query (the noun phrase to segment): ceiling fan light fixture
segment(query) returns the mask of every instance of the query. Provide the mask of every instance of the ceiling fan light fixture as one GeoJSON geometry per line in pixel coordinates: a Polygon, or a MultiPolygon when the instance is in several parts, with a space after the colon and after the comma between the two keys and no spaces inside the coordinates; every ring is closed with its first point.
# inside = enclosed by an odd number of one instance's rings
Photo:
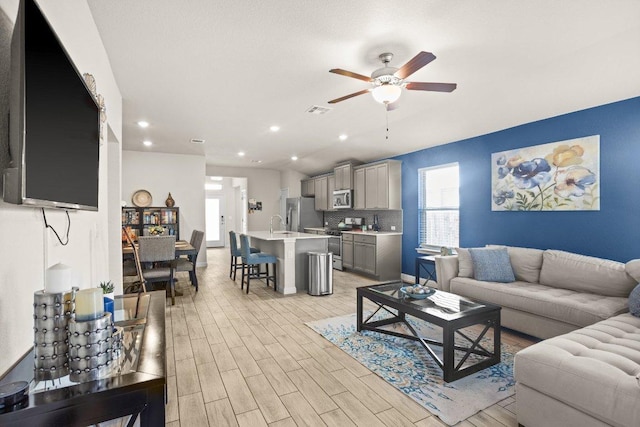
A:
{"type": "Polygon", "coordinates": [[[391,84],[383,84],[372,89],[372,95],[375,100],[380,103],[387,104],[393,103],[399,99],[402,90],[400,86],[398,86],[391,84]]]}

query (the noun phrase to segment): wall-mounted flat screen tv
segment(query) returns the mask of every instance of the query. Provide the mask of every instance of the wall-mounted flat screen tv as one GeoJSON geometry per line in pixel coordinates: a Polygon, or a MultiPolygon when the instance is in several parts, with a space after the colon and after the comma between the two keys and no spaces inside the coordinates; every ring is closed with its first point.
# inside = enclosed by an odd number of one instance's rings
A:
{"type": "Polygon", "coordinates": [[[21,0],[13,36],[11,52],[10,123],[10,145],[12,168],[5,170],[4,179],[4,198],[6,202],[35,206],[98,210],[99,149],[100,143],[100,110],[94,98],[43,14],[33,0],[21,0]]]}

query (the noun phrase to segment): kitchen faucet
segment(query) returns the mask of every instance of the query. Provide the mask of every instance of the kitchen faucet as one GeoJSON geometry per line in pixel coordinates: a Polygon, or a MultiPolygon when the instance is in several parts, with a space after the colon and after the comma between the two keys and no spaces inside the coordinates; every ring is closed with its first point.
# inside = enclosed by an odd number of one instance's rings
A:
{"type": "Polygon", "coordinates": [[[270,219],[270,234],[273,234],[273,220],[275,217],[279,218],[281,224],[284,225],[284,221],[282,217],[279,215],[272,215],[270,219]]]}

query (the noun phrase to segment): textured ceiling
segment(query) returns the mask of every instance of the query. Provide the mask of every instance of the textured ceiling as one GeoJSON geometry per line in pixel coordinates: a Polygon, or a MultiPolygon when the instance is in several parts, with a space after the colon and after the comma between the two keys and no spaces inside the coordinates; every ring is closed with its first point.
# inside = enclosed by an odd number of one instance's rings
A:
{"type": "Polygon", "coordinates": [[[88,0],[123,97],[123,149],[206,155],[207,164],[296,170],[310,175],[328,170],[337,162],[351,158],[368,161],[446,143],[561,114],[640,95],[640,0],[481,0],[475,1],[281,0],[261,1],[88,0]],[[438,58],[414,74],[409,80],[458,83],[458,89],[451,93],[403,91],[399,109],[388,113],[367,94],[330,106],[327,101],[369,87],[362,81],[329,73],[330,68],[341,68],[365,75],[382,66],[376,57],[387,50],[395,55],[391,65],[399,67],[421,50],[433,52],[438,58]],[[304,111],[313,104],[333,108],[326,115],[312,115],[304,111]],[[146,129],[137,128],[136,121],[144,119],[152,124],[146,129]],[[190,144],[190,138],[206,139],[205,145],[190,144]],[[152,139],[154,146],[146,149],[141,140],[152,139]],[[268,130],[274,123],[282,128],[277,134],[268,130]],[[341,132],[350,135],[345,142],[337,140],[341,132]],[[247,152],[243,159],[236,155],[239,150],[247,152]],[[386,138],[387,116],[390,134],[386,138]]]}

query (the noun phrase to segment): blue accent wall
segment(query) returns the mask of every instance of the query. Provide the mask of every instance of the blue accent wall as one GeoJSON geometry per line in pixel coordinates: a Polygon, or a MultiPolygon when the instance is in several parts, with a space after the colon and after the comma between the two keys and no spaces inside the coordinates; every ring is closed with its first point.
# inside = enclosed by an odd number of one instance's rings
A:
{"type": "Polygon", "coordinates": [[[498,244],[545,249],[557,249],[624,262],[640,257],[640,97],[627,100],[575,112],[444,145],[394,157],[402,162],[402,190],[404,218],[403,229],[403,273],[413,275],[418,241],[418,169],[458,161],[460,168],[460,247],[470,247],[498,244]],[[600,134],[600,211],[510,212],[491,212],[491,153],[581,137],[600,134]]]}

